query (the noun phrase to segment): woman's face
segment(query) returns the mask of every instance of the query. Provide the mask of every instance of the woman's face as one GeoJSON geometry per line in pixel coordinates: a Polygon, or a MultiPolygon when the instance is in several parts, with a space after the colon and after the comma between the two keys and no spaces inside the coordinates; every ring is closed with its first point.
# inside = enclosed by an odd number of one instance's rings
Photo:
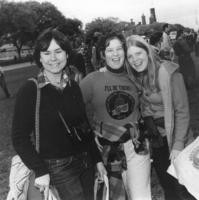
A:
{"type": "Polygon", "coordinates": [[[148,62],[148,55],[146,51],[142,48],[135,46],[130,46],[127,50],[127,57],[128,61],[132,68],[138,72],[142,72],[147,68],[148,62]]]}
{"type": "Polygon", "coordinates": [[[110,40],[109,45],[106,47],[105,52],[105,58],[107,65],[113,69],[118,69],[122,67],[124,62],[125,55],[124,50],[122,44],[122,43],[119,39],[115,38],[115,39],[110,40]]]}
{"type": "Polygon", "coordinates": [[[67,60],[68,55],[66,53],[57,43],[54,39],[52,39],[48,48],[46,51],[41,51],[40,54],[40,61],[42,64],[45,70],[53,74],[57,74],[61,73],[64,67],[66,66],[67,60]]]}

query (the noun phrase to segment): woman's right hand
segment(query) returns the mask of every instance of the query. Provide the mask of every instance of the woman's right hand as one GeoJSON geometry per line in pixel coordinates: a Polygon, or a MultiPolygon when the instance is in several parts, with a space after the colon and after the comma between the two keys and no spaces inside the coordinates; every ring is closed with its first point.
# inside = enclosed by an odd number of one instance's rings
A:
{"type": "Polygon", "coordinates": [[[103,163],[104,162],[98,162],[96,165],[99,179],[100,182],[103,182],[104,180],[104,176],[107,176],[107,171],[103,163]]]}
{"type": "Polygon", "coordinates": [[[100,143],[98,137],[102,138],[102,135],[100,133],[95,130],[94,129],[95,137],[95,141],[100,152],[104,151],[103,150],[103,147],[100,143]]]}
{"type": "Polygon", "coordinates": [[[48,200],[49,190],[50,181],[50,177],[49,174],[48,174],[35,178],[35,187],[37,187],[44,196],[44,200],[48,200]]]}

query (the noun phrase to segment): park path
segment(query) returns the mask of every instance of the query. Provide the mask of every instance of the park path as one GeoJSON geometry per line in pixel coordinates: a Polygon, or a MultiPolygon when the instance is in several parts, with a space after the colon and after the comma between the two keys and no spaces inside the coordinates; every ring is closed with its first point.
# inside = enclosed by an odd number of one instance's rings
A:
{"type": "Polygon", "coordinates": [[[30,67],[36,64],[28,62],[27,62],[23,63],[20,63],[7,66],[3,67],[3,69],[5,72],[8,71],[12,70],[26,67],[30,67]]]}

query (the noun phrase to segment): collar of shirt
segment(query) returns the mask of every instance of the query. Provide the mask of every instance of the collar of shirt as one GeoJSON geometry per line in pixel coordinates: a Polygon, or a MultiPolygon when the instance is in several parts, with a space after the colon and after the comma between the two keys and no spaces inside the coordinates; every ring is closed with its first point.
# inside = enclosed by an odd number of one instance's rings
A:
{"type": "MultiPolygon", "coordinates": [[[[40,70],[40,71],[37,77],[38,83],[38,87],[41,88],[45,87],[46,85],[51,84],[51,83],[48,78],[45,74],[43,70],[40,70]]],[[[71,81],[68,76],[66,72],[64,71],[63,70],[61,77],[61,89],[64,89],[67,85],[68,83],[71,87],[71,81]]]]}

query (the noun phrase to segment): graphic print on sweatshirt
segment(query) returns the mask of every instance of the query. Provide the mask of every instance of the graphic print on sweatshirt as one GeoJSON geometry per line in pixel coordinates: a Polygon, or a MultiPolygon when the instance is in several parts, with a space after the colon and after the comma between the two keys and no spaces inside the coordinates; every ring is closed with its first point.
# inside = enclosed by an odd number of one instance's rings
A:
{"type": "Polygon", "coordinates": [[[113,86],[105,86],[105,92],[111,92],[109,96],[107,97],[106,102],[106,107],[107,111],[112,118],[117,120],[121,120],[126,118],[130,115],[131,115],[134,109],[135,104],[135,100],[133,96],[132,96],[126,91],[130,91],[130,87],[128,86],[121,86],[115,85],[113,86]]]}

